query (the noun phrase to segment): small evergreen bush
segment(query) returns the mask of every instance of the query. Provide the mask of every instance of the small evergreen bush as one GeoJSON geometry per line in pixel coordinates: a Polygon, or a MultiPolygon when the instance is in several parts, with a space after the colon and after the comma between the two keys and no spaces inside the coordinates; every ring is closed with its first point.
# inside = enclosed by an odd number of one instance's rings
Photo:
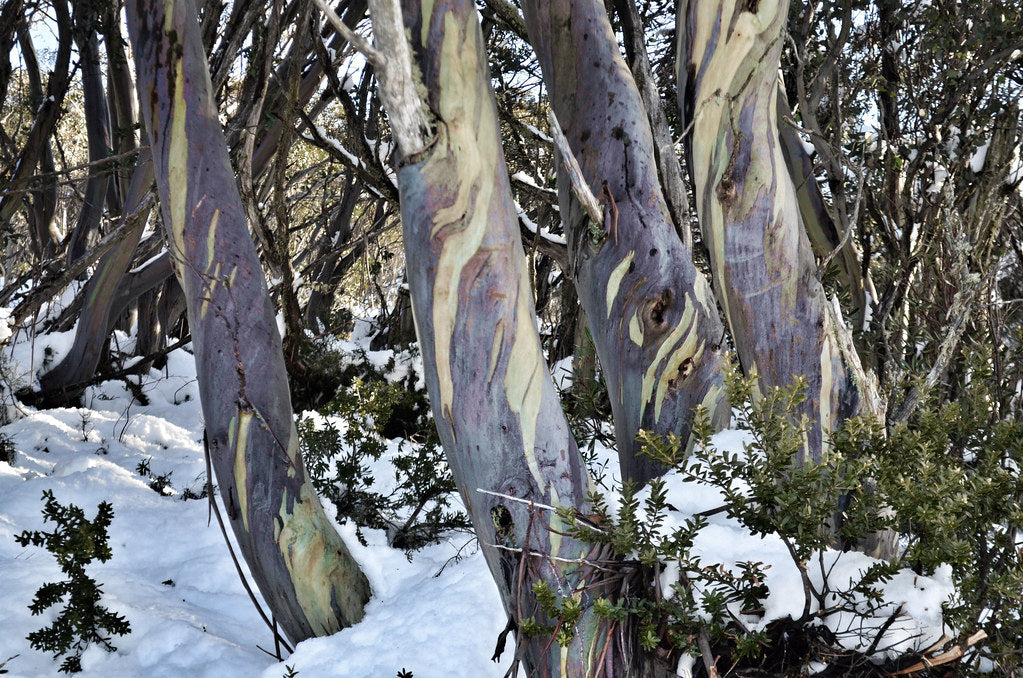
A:
{"type": "MultiPolygon", "coordinates": [[[[885,632],[902,612],[882,599],[882,587],[904,567],[929,576],[941,565],[950,565],[957,595],[942,608],[949,638],[929,656],[960,646],[956,675],[974,675],[993,668],[1012,676],[1023,663],[1023,623],[1018,602],[1023,594],[1022,540],[1017,530],[1023,522],[1020,470],[1023,424],[993,420],[983,379],[958,404],[923,409],[907,424],[886,432],[880,423],[864,418],[851,419],[834,435],[828,456],[818,464],[798,464],[797,459],[809,422],[789,416],[802,398],[803,384],[773,390],[754,403],[753,382],[732,370],[726,374],[726,387],[741,429],[749,430],[750,440],[741,453],[715,448],[707,411],[696,412],[693,453],[685,456],[685,441],[644,434],[645,453],[673,468],[686,480],[715,488],[724,499],[722,506],[697,516],[671,516],[663,478],[652,480],[643,498],[631,485],[623,488],[619,508],[611,512],[603,495],[590,496],[595,522],[581,521],[573,511],[561,511],[575,538],[609,545],[626,559],[624,572],[646,571],[646,589],[617,601],[597,599],[594,610],[609,621],[631,618],[643,648],[667,656],[711,654],[721,665],[782,675],[800,674],[812,661],[828,667],[820,675],[884,675],[919,662],[920,656],[889,657],[882,641],[885,632]],[[753,625],[768,594],[763,563],[752,560],[727,566],[694,556],[693,543],[715,513],[724,513],[754,535],[774,535],[782,540],[801,576],[805,597],[801,616],[753,625]],[[810,576],[813,567],[826,571],[821,555],[827,547],[844,548],[884,528],[898,530],[903,553],[893,562],[878,561],[860,571],[860,578],[842,583],[810,576]],[[680,574],[669,592],[658,589],[657,573],[676,566],[680,574]],[[824,622],[835,614],[864,620],[835,632],[824,622]]],[[[571,597],[534,589],[538,605],[550,619],[559,620],[557,643],[570,641],[571,597]]],[[[556,627],[525,622],[525,634],[548,634],[556,627]]]]}
{"type": "Polygon", "coordinates": [[[124,617],[99,604],[102,588],[86,573],[85,566],[95,560],[106,563],[112,555],[108,542],[107,530],[114,516],[112,506],[106,502],[99,503],[96,517],[91,521],[85,518],[84,511],[75,505],[61,505],[48,489],[43,495],[45,503],[42,513],[45,522],[53,522],[56,527],[52,532],[24,531],[14,539],[22,546],[42,546],[52,553],[67,579],[63,581],[46,583],[38,589],[29,609],[33,615],[40,615],[46,610],[63,602],[64,607],[50,626],[29,633],[27,637],[33,649],[53,653],[55,659],[67,654],[59,669],[62,673],[81,672],[81,655],[88,645],[95,643],[112,652],[117,649],[110,643],[111,635],[127,635],[130,631],[130,624],[124,617]]]}
{"type": "Polygon", "coordinates": [[[337,508],[339,518],[352,519],[359,528],[356,535],[363,541],[361,529],[366,527],[385,530],[391,545],[408,553],[440,540],[446,531],[471,529],[465,513],[451,507],[451,497],[456,489],[441,448],[424,391],[414,388],[414,374],[396,382],[387,381],[386,373],[394,370],[393,360],[381,371],[372,367],[363,356],[355,355],[348,372],[359,372],[320,413],[323,419],[301,418],[298,425],[303,457],[316,491],[337,508]],[[375,478],[370,464],[380,460],[388,448],[384,438],[401,437],[398,453],[392,459],[393,483],[375,478]]]}

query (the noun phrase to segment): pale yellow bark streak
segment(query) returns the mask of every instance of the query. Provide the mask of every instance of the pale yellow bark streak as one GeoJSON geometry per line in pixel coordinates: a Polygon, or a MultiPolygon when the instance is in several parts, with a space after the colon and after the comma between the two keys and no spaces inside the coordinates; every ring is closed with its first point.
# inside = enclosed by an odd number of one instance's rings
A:
{"type": "Polygon", "coordinates": [[[504,318],[500,318],[497,323],[492,343],[489,368],[488,373],[488,383],[492,381],[499,357],[503,342],[504,332],[504,318]]]}
{"type": "Polygon", "coordinates": [[[249,429],[252,424],[253,413],[239,411],[238,416],[231,419],[228,428],[228,445],[234,455],[233,462],[233,473],[243,525],[246,531],[249,531],[247,507],[247,470],[246,457],[249,429]]]}
{"type": "MultiPolygon", "coordinates": [[[[548,512],[550,516],[549,521],[549,525],[551,529],[549,533],[550,555],[556,557],[560,556],[560,550],[563,538],[562,534],[568,532],[569,526],[564,524],[556,512],[548,512]]],[[[550,486],[550,505],[555,506],[560,506],[560,499],[555,487],[552,483],[550,486]]]]}
{"type": "Polygon", "coordinates": [[[630,251],[612,271],[609,276],[606,291],[606,303],[607,317],[609,318],[611,313],[614,300],[618,293],[622,280],[633,260],[635,255],[635,251],[630,251]]]}
{"type": "MultiPolygon", "coordinates": [[[[178,258],[185,258],[185,244],[184,237],[188,191],[187,173],[188,161],[188,141],[185,128],[187,105],[184,95],[183,61],[179,60],[175,63],[174,87],[171,105],[171,126],[169,131],[168,156],[169,209],[171,220],[171,230],[176,250],[172,254],[178,258]]],[[[167,21],[170,22],[172,12],[168,8],[167,21]]]]}
{"type": "Polygon", "coordinates": [[[547,482],[540,471],[535,452],[535,433],[541,405],[543,380],[547,370],[537,339],[531,313],[532,296],[527,278],[523,274],[520,278],[515,313],[516,328],[512,337],[512,345],[504,380],[505,391],[510,410],[518,415],[524,455],[531,474],[542,492],[546,492],[547,482]]]}
{"type": "Polygon", "coordinates": [[[644,415],[646,406],[653,394],[658,368],[665,358],[686,334],[690,327],[695,324],[694,306],[687,297],[685,303],[685,309],[679,322],[672,331],[662,342],[655,357],[647,368],[642,381],[640,411],[640,421],[644,415]]]}
{"type": "Polygon", "coordinates": [[[420,15],[423,19],[422,23],[420,39],[420,44],[424,45],[428,45],[431,25],[431,18],[434,12],[435,0],[421,0],[420,5],[420,15]]]}
{"type": "Polygon", "coordinates": [[[641,323],[639,319],[639,311],[636,311],[631,318],[629,322],[629,334],[630,338],[637,346],[642,347],[644,335],[641,323]]]}
{"type": "Polygon", "coordinates": [[[723,388],[718,385],[711,385],[700,404],[702,405],[713,418],[715,411],[723,396],[723,388]]]}
{"type": "Polygon", "coordinates": [[[827,438],[834,425],[833,419],[832,392],[834,384],[833,361],[835,356],[831,337],[825,334],[821,351],[821,382],[819,398],[819,415],[821,430],[824,437],[822,444],[822,457],[829,445],[827,438]]]}
{"type": "Polygon", "coordinates": [[[206,243],[207,250],[206,255],[207,267],[205,273],[205,281],[207,285],[207,290],[203,296],[203,300],[200,309],[200,317],[205,318],[216,287],[221,278],[222,264],[216,261],[215,255],[216,251],[215,242],[220,213],[220,209],[215,209],[207,234],[206,243]]]}
{"type": "Polygon", "coordinates": [[[435,277],[433,315],[436,344],[435,348],[442,412],[450,418],[453,393],[450,350],[459,303],[459,289],[464,267],[477,252],[486,232],[493,185],[491,174],[497,162],[497,146],[489,141],[497,136],[496,122],[488,107],[478,99],[476,31],[467,31],[463,41],[458,20],[449,13],[446,17],[440,56],[439,114],[445,124],[438,128],[438,150],[427,163],[423,173],[430,174],[456,168],[457,175],[449,179],[457,191],[451,206],[437,210],[434,216],[431,237],[443,242],[435,277]],[[445,149],[449,149],[459,162],[450,165],[445,149]],[[443,167],[430,167],[443,162],[443,167]]]}
{"type": "Polygon", "coordinates": [[[663,370],[657,384],[654,415],[654,421],[658,423],[664,401],[670,381],[675,378],[680,367],[687,359],[691,360],[691,365],[695,365],[700,359],[704,350],[705,344],[699,340],[697,329],[698,322],[694,319],[693,325],[681,347],[672,353],[663,370]]]}

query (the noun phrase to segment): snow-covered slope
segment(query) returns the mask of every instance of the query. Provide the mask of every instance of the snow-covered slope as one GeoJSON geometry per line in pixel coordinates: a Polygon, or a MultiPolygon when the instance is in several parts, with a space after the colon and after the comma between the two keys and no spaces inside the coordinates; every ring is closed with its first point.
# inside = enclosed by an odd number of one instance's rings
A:
{"type": "MultiPolygon", "coordinates": [[[[30,648],[25,634],[48,624],[55,611],[33,618],[27,608],[39,586],[61,576],[52,556],[42,548],[18,546],[13,538],[24,530],[47,529],[40,514],[43,491],[52,490],[60,503],[80,505],[91,519],[99,502],[110,501],[116,514],[109,532],[113,559],[87,569],[103,587],[103,604],[130,620],[131,635],[114,638],[115,654],[93,646],[83,655],[84,678],[159,677],[278,678],[293,668],[301,678],[392,678],[404,669],[417,678],[503,676],[512,660],[509,650],[498,664],[489,660],[505,621],[495,585],[474,542],[462,533],[417,553],[410,564],[402,551],[389,548],[382,533],[366,529],[367,546],[360,544],[350,523],[337,526],[371,581],[374,596],[361,623],[334,636],[303,642],[281,663],[263,650],[273,650],[273,639],[242,587],[216,521],[210,520],[205,499],[182,500],[184,492],[201,493],[205,480],[201,416],[191,354],[181,349],[171,355],[167,368],[140,380],[150,404],[142,407],[119,382],[109,382],[87,392],[85,408],[38,411],[23,408],[20,419],[2,429],[17,450],[13,466],[0,462],[0,636],[0,664],[11,678],[56,675],[58,662],[30,648]],[[150,488],[151,476],[168,475],[174,491],[166,497],[150,488]],[[139,463],[148,466],[149,476],[139,475],[139,463]]],[[[750,621],[752,627],[801,611],[803,596],[798,572],[780,539],[750,537],[738,524],[718,513],[698,539],[693,551],[706,563],[754,560],[768,564],[767,582],[771,590],[762,619],[750,621]]],[[[925,647],[942,635],[940,605],[951,592],[947,570],[931,578],[899,574],[887,587],[891,611],[901,604],[906,615],[889,629],[884,645],[899,650],[925,647]]],[[[688,483],[673,475],[667,478],[670,503],[686,515],[721,505],[716,491],[688,483]]],[[[828,553],[822,561],[840,588],[871,563],[863,555],[828,553]]],[[[826,622],[853,644],[860,641],[852,627],[863,621],[839,614],[826,622]]],[[[719,448],[741,449],[745,433],[727,430],[714,439],[719,448]]],[[[18,347],[15,358],[27,355],[18,347]]]]}

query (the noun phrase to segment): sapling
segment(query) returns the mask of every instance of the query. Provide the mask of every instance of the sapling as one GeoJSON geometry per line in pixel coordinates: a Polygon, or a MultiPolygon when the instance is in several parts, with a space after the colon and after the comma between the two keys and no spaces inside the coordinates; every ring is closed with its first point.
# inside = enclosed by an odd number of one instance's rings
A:
{"type": "Polygon", "coordinates": [[[27,637],[33,649],[53,653],[54,659],[67,654],[59,669],[63,673],[76,673],[82,670],[81,655],[89,645],[95,643],[110,652],[117,650],[110,642],[111,635],[127,635],[130,631],[130,624],[124,617],[99,604],[102,590],[98,583],[86,573],[85,566],[95,560],[106,563],[112,555],[107,532],[115,513],[109,502],[100,502],[95,519],[87,520],[82,509],[72,504],[64,506],[56,500],[51,490],[43,492],[45,503],[42,513],[45,522],[53,522],[57,527],[51,532],[25,530],[14,538],[22,546],[42,546],[54,555],[66,579],[62,581],[45,583],[37,591],[29,609],[33,615],[39,615],[49,608],[64,602],[64,607],[50,625],[30,633],[27,637]]]}

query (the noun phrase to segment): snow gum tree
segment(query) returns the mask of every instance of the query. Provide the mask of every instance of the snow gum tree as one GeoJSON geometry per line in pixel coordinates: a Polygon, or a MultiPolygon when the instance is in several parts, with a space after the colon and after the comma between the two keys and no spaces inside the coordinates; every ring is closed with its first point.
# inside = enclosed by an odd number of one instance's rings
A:
{"type": "Polygon", "coordinates": [[[371,52],[375,68],[381,69],[382,91],[400,149],[399,183],[409,286],[437,426],[453,472],[509,614],[522,636],[528,618],[540,624],[552,623],[537,606],[534,588],[538,583],[556,591],[570,590],[579,610],[563,640],[521,643],[526,669],[554,675],[612,675],[629,661],[628,637],[594,612],[593,599],[606,593],[594,564],[609,555],[564,535],[565,526],[550,505],[586,510],[591,484],[562,409],[537,336],[534,305],[518,228],[518,219],[498,136],[498,120],[474,4],[469,0],[435,5],[371,3],[377,41],[391,56],[371,52]],[[415,85],[416,79],[426,87],[423,95],[415,85]]]}
{"type": "Polygon", "coordinates": [[[877,412],[877,398],[864,375],[847,329],[827,298],[816,274],[817,265],[800,209],[796,183],[790,176],[779,128],[777,72],[788,11],[787,1],[752,3],[682,2],[679,11],[679,28],[682,38],[679,59],[681,109],[687,114],[686,124],[691,123],[691,162],[701,230],[708,247],[718,297],[746,373],[759,377],[758,389],[787,385],[796,374],[807,377],[807,394],[802,413],[812,422],[803,454],[816,461],[826,452],[827,436],[838,422],[858,413],[864,405],[877,412]]]}
{"type": "Polygon", "coordinates": [[[529,35],[537,52],[554,112],[567,140],[566,156],[571,156],[582,172],[574,188],[563,161],[559,178],[559,200],[568,238],[571,270],[602,366],[613,411],[623,477],[642,483],[659,473],[654,463],[638,455],[637,434],[642,428],[657,433],[675,432],[685,438],[694,405],[706,405],[720,425],[728,415],[722,400],[720,350],[724,335],[708,282],[695,268],[691,251],[678,237],[659,183],[650,128],[640,94],[615,40],[603,2],[582,1],[524,2],[523,7],[529,35]],[[599,212],[584,209],[575,195],[582,189],[595,198],[599,212]]]}
{"type": "MultiPolygon", "coordinates": [[[[642,484],[665,470],[638,452],[643,431],[689,439],[697,404],[721,427],[731,410],[722,397],[723,346],[733,349],[760,402],[798,381],[806,386],[787,415],[800,429],[796,464],[840,459],[831,435],[851,415],[883,416],[889,434],[931,403],[959,403],[989,369],[996,392],[985,412],[994,421],[1018,419],[1023,281],[1020,139],[1019,3],[829,3],[812,0],[682,0],[678,3],[585,0],[446,2],[135,0],[126,4],[133,55],[126,54],[117,2],[10,1],[0,7],[0,182],[1,306],[12,308],[11,327],[40,336],[75,329],[75,342],[52,366],[44,360],[15,396],[27,404],[74,401],[94,381],[144,373],[177,342],[194,344],[212,466],[242,553],[274,615],[292,641],[333,632],[360,619],[370,589],[314,498],[298,452],[287,383],[327,374],[305,333],[343,334],[353,307],[379,306],[377,346],[407,335],[410,295],[435,421],[518,641],[516,657],[538,675],[656,675],[628,616],[608,614],[608,599],[646,606],[654,595],[640,586],[656,581],[625,554],[572,539],[553,507],[588,515],[592,486],[546,366],[576,350],[574,397],[587,392],[598,361],[613,421],[622,479],[642,484]],[[51,27],[57,49],[41,60],[32,41],[41,23],[51,27]],[[115,327],[135,334],[134,352],[110,341],[115,327]],[[274,318],[274,304],[286,310],[286,357],[274,318]],[[344,26],[365,33],[372,4],[374,48],[344,26]],[[164,231],[154,236],[146,223],[158,212],[164,231]],[[555,590],[560,612],[538,599],[555,590]]],[[[972,474],[976,464],[954,448],[948,452],[972,474]]],[[[337,382],[312,389],[329,400],[337,382]]],[[[860,546],[884,554],[890,540],[860,546]]],[[[836,529],[845,497],[834,497],[836,529]]]]}
{"type": "MultiPolygon", "coordinates": [[[[399,146],[399,184],[409,281],[434,410],[449,459],[513,621],[536,613],[524,586],[545,579],[569,584],[582,611],[560,653],[534,641],[525,646],[527,667],[546,675],[632,675],[630,664],[639,660],[607,640],[606,623],[592,613],[592,589],[574,589],[587,578],[586,566],[564,565],[560,558],[594,563],[584,547],[562,537],[557,521],[520,502],[545,502],[585,512],[588,484],[540,355],[507,180],[474,9],[470,3],[404,4],[401,21],[392,2],[371,3],[377,45],[387,56],[366,47],[382,81],[381,91],[399,146]]],[[[539,57],[552,108],[551,128],[559,151],[559,201],[568,239],[569,268],[602,363],[613,410],[623,478],[642,481],[659,473],[655,465],[637,458],[635,439],[641,429],[687,436],[694,405],[722,413],[720,346],[724,336],[709,287],[675,229],[659,183],[648,119],[638,90],[621,55],[603,3],[580,0],[523,3],[528,36],[539,57]]],[[[777,70],[788,4],[694,2],[679,9],[682,108],[692,116],[691,164],[704,239],[709,248],[717,294],[746,372],[760,377],[762,390],[806,378],[807,397],[794,417],[811,421],[800,459],[817,462],[827,452],[827,435],[843,419],[878,405],[842,321],[823,292],[806,229],[821,227],[820,195],[795,184],[787,163],[803,160],[798,149],[784,148],[778,128],[777,70]]],[[[887,540],[871,547],[885,553],[887,540]]]]}
{"type": "Polygon", "coordinates": [[[263,595],[288,638],[296,642],[312,636],[329,634],[360,620],[370,592],[366,578],[327,519],[305,471],[299,452],[281,345],[262,270],[250,236],[215,105],[195,7],[191,0],[143,0],[128,4],[128,27],[135,55],[139,98],[149,134],[162,214],[175,270],[187,301],[209,452],[227,513],[244,556],[263,595]]]}

